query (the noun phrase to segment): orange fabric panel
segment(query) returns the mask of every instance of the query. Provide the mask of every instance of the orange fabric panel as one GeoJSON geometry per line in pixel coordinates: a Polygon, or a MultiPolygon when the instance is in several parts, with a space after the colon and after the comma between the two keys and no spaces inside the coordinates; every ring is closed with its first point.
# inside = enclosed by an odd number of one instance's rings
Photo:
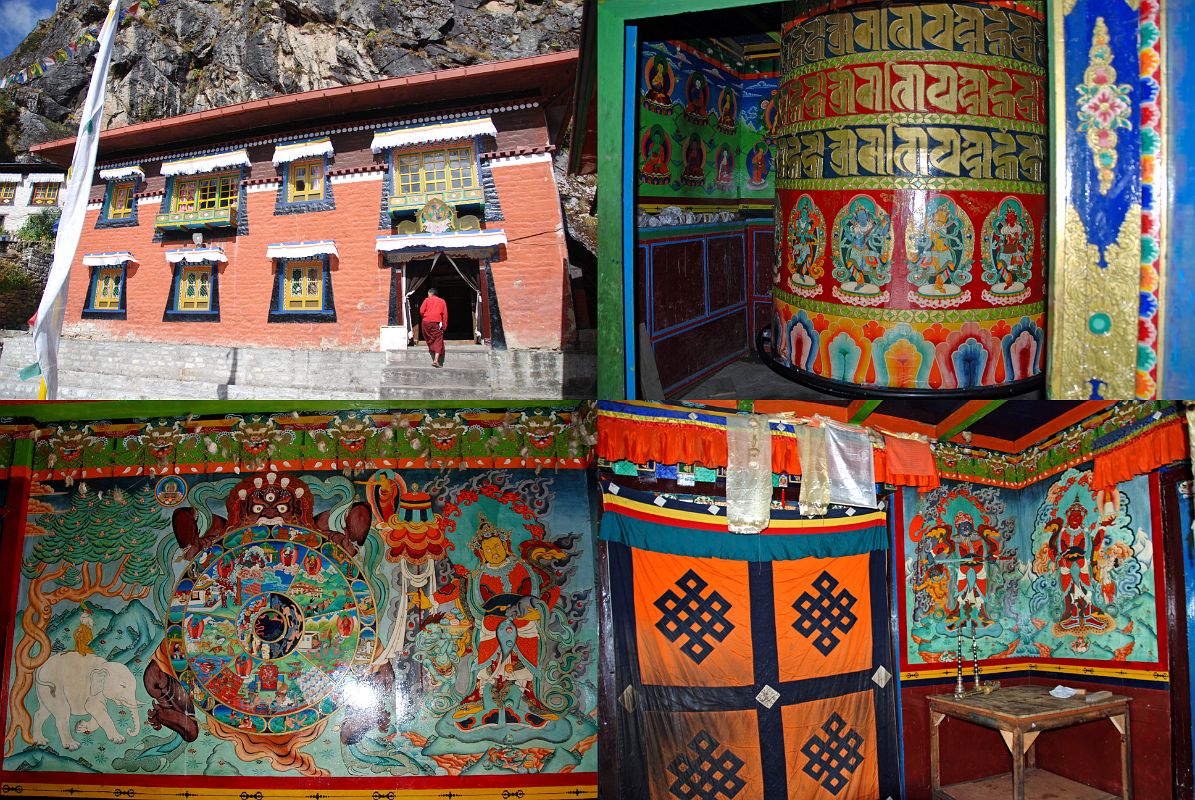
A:
{"type": "Polygon", "coordinates": [[[1112,489],[1119,483],[1139,475],[1146,474],[1162,466],[1189,458],[1185,430],[1181,420],[1176,419],[1128,441],[1124,445],[1097,455],[1094,460],[1094,490],[1112,489]]]}
{"type": "Polygon", "coordinates": [[[675,800],[686,795],[688,786],[706,787],[707,792],[698,791],[694,796],[733,797],[737,800],[762,797],[763,783],[759,733],[756,711],[676,712],[649,711],[644,713],[644,738],[647,763],[653,765],[649,772],[651,800],[675,800]],[[670,791],[675,784],[678,792],[670,791]]]}
{"type": "Polygon", "coordinates": [[[869,570],[869,553],[852,556],[832,558],[812,558],[773,562],[773,583],[780,681],[790,681],[854,672],[871,667],[873,652],[873,640],[869,570]]]}
{"type": "Polygon", "coordinates": [[[599,414],[597,423],[598,433],[597,453],[600,457],[613,461],[625,460],[639,465],[654,461],[665,464],[691,464],[714,468],[727,466],[727,447],[725,426],[715,427],[646,422],[639,420],[626,420],[599,414]]]}
{"type": "Polygon", "coordinates": [[[748,562],[709,558],[696,558],[637,550],[633,551],[633,590],[638,656],[642,684],[651,685],[686,686],[746,686],[754,683],[748,578],[748,562]]]}
{"type": "Polygon", "coordinates": [[[801,463],[796,440],[793,436],[772,436],[772,458],[773,472],[779,474],[802,475],[801,463]]]}
{"type": "Polygon", "coordinates": [[[940,485],[937,466],[929,443],[884,434],[887,469],[887,482],[897,485],[914,486],[923,492],[936,488],[940,485]]]}
{"type": "MultiPolygon", "coordinates": [[[[872,692],[865,691],[852,694],[783,707],[782,712],[789,796],[803,800],[874,800],[879,794],[878,754],[872,692]]],[[[890,731],[885,735],[896,735],[890,731]]]]}

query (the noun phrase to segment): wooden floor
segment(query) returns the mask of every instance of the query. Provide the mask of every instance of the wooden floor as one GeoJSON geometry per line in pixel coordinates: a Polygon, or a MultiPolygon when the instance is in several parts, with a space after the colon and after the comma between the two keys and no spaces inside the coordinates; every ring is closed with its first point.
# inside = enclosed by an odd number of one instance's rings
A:
{"type": "MultiPolygon", "coordinates": [[[[1040,769],[1027,769],[1025,783],[1025,800],[1115,800],[1119,795],[1113,795],[1040,769]]],[[[957,800],[1004,800],[1012,796],[1012,778],[1010,772],[977,780],[942,787],[936,797],[957,800]]]]}

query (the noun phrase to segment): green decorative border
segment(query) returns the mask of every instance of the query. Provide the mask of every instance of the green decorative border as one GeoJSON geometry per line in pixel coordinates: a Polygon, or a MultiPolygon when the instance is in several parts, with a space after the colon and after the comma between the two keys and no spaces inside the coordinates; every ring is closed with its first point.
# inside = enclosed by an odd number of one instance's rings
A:
{"type": "Polygon", "coordinates": [[[231,470],[260,471],[286,461],[295,468],[321,461],[331,468],[363,468],[382,459],[415,462],[417,466],[452,466],[471,461],[483,467],[574,466],[589,463],[597,435],[592,402],[575,405],[550,404],[508,409],[485,408],[354,411],[193,416],[131,421],[83,420],[47,425],[31,422],[0,426],[0,475],[15,463],[16,443],[33,439],[32,471],[60,476],[81,477],[132,474],[201,473],[231,470]]]}
{"type": "Polygon", "coordinates": [[[1105,412],[1096,424],[1091,417],[1015,454],[945,442],[936,443],[934,450],[938,469],[944,477],[1017,488],[1044,480],[1072,466],[1090,461],[1100,454],[1121,447],[1127,442],[1160,425],[1182,423],[1174,401],[1121,401],[1105,412]],[[1135,431],[1129,436],[1099,447],[1095,444],[1110,434],[1120,431],[1134,425],[1135,431]]]}
{"type": "Polygon", "coordinates": [[[968,321],[1012,319],[1045,314],[1046,303],[1042,302],[1015,306],[974,309],[904,309],[858,307],[801,298],[774,287],[772,295],[790,305],[798,306],[810,314],[817,313],[846,318],[844,311],[849,311],[851,320],[862,319],[895,322],[924,323],[943,322],[964,323],[968,321]]]}

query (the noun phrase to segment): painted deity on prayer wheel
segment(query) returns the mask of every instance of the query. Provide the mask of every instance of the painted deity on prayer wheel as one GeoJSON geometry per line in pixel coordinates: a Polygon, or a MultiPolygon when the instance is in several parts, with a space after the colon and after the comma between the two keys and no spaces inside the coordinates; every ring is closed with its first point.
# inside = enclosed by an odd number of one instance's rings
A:
{"type": "Polygon", "coordinates": [[[776,229],[779,257],[773,288],[774,317],[769,355],[773,365],[797,380],[830,391],[974,396],[1018,393],[1038,385],[1044,373],[1046,308],[1045,277],[1047,122],[1044,85],[1046,61],[1044,5],[1041,1],[922,3],[793,0],[782,32],[782,71],[776,136],[777,178],[776,229]]]}

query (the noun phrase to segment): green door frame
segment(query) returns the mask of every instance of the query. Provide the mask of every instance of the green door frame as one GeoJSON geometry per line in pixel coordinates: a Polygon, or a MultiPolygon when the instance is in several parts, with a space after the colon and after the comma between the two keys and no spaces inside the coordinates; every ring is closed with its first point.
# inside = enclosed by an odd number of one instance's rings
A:
{"type": "Polygon", "coordinates": [[[634,197],[634,164],[625,164],[624,156],[635,148],[626,146],[636,136],[634,107],[638,78],[638,26],[646,20],[693,12],[759,5],[762,0],[597,0],[598,56],[597,60],[599,185],[606,188],[598,192],[598,398],[614,400],[635,399],[636,379],[635,348],[633,277],[635,260],[634,204],[623,202],[634,197]]]}

